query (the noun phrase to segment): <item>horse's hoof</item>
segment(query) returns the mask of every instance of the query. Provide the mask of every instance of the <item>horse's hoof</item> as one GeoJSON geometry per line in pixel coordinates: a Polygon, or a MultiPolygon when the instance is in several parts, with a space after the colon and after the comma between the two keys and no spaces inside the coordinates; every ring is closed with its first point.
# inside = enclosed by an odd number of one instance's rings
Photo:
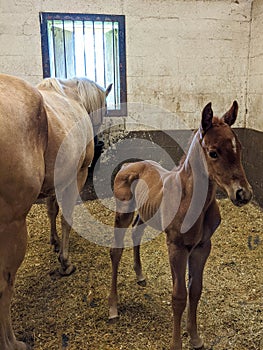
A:
{"type": "Polygon", "coordinates": [[[147,283],[145,279],[143,280],[137,281],[137,284],[142,287],[146,287],[147,283]]]}
{"type": "Polygon", "coordinates": [[[76,267],[74,265],[70,265],[66,268],[60,267],[59,272],[61,276],[68,276],[72,274],[76,271],[76,267]]]}

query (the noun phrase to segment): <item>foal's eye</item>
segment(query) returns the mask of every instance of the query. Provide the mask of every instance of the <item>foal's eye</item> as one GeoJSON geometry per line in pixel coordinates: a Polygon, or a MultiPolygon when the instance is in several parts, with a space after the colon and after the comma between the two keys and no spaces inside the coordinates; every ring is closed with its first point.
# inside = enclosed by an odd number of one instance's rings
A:
{"type": "Polygon", "coordinates": [[[210,157],[214,159],[218,158],[218,156],[217,152],[213,151],[210,151],[209,154],[210,157]]]}

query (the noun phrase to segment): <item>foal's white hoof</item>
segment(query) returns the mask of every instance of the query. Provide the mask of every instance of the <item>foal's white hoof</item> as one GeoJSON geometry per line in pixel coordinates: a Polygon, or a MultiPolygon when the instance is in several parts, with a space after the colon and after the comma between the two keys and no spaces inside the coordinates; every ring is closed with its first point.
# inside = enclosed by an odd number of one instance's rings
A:
{"type": "Polygon", "coordinates": [[[118,312],[116,307],[110,307],[109,312],[109,323],[116,323],[118,321],[119,317],[118,312]]]}
{"type": "Polygon", "coordinates": [[[108,320],[109,324],[114,324],[118,322],[119,318],[119,317],[118,313],[114,312],[112,312],[110,311],[109,319],[108,320]]]}
{"type": "Polygon", "coordinates": [[[119,320],[119,316],[115,316],[117,317],[109,317],[108,321],[110,325],[111,324],[116,324],[119,320]]]}
{"type": "Polygon", "coordinates": [[[190,342],[192,349],[196,350],[200,350],[205,349],[204,347],[204,343],[202,339],[200,338],[194,341],[190,341],[190,342]]]}

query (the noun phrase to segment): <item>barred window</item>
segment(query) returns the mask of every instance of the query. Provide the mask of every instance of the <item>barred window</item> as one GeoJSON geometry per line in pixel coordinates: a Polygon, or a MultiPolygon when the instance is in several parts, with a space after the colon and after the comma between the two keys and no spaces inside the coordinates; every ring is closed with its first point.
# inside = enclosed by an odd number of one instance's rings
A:
{"type": "Polygon", "coordinates": [[[125,42],[125,17],[118,15],[72,14],[54,13],[41,12],[40,16],[43,70],[43,77],[71,78],[76,76],[89,78],[105,88],[111,83],[113,83],[113,92],[111,92],[107,100],[108,110],[108,114],[114,116],[121,116],[126,115],[126,103],[127,99],[126,84],[126,65],[125,42]]]}

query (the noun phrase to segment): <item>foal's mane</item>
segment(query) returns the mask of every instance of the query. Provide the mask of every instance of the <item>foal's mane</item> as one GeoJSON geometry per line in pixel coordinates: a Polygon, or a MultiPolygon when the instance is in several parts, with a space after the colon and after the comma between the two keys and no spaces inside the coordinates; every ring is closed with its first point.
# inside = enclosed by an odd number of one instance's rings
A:
{"type": "MultiPolygon", "coordinates": [[[[191,136],[188,141],[188,143],[187,152],[183,154],[183,155],[179,162],[178,166],[175,167],[174,170],[177,171],[181,169],[187,159],[187,155],[188,153],[194,138],[198,132],[201,136],[199,136],[202,140],[203,136],[200,129],[200,128],[193,130],[191,136]]],[[[226,124],[223,119],[216,116],[214,116],[212,122],[212,126],[214,127],[218,127],[226,125],[226,124]]]]}
{"type": "Polygon", "coordinates": [[[179,164],[172,169],[175,171],[179,171],[183,166],[187,158],[187,155],[188,153],[193,140],[196,134],[199,130],[200,129],[194,129],[196,130],[192,130],[192,133],[188,141],[187,146],[187,152],[184,152],[184,153],[180,160],[179,159],[179,164]]]}

